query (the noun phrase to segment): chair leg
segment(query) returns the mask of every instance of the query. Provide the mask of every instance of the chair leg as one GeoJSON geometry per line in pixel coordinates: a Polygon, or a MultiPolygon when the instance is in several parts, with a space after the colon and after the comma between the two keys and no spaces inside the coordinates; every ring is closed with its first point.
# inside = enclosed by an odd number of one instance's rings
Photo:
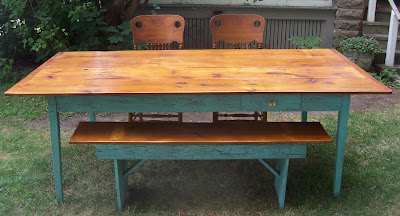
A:
{"type": "Polygon", "coordinates": [[[262,120],[265,122],[267,122],[267,112],[262,112],[262,120]]]}
{"type": "Polygon", "coordinates": [[[218,121],[218,112],[213,112],[213,121],[214,123],[218,121]]]}
{"type": "Polygon", "coordinates": [[[133,115],[130,111],[128,114],[128,122],[132,122],[132,120],[133,116],[132,118],[133,115]]]}
{"type": "Polygon", "coordinates": [[[289,159],[278,159],[277,162],[277,169],[279,172],[279,176],[276,176],[275,179],[275,187],[278,199],[279,206],[282,210],[284,207],[285,197],[286,189],[287,177],[288,173],[289,159]]]}
{"type": "Polygon", "coordinates": [[[301,114],[301,121],[303,122],[307,122],[307,118],[308,116],[307,111],[302,111],[301,114]]]}
{"type": "Polygon", "coordinates": [[[179,112],[178,115],[178,122],[183,122],[183,116],[182,112],[179,112]]]}
{"type": "Polygon", "coordinates": [[[254,117],[255,121],[259,121],[258,120],[260,116],[258,111],[255,111],[254,113],[254,117]]]}
{"type": "Polygon", "coordinates": [[[128,176],[124,177],[124,173],[126,169],[126,160],[114,160],[115,177],[116,181],[117,201],[118,211],[123,211],[124,204],[127,197],[129,187],[128,184],[128,176]]]}

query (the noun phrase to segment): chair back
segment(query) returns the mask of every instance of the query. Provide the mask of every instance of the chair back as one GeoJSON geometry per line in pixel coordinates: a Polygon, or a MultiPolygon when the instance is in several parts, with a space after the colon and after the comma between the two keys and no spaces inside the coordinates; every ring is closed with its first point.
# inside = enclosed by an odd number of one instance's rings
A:
{"type": "Polygon", "coordinates": [[[254,14],[221,14],[215,16],[211,18],[210,22],[212,37],[212,41],[213,47],[215,50],[217,42],[224,41],[226,45],[226,48],[231,48],[246,49],[251,48],[249,44],[253,41],[257,42],[258,46],[257,48],[261,49],[263,42],[265,26],[265,20],[262,16],[254,14]]]}
{"type": "Polygon", "coordinates": [[[183,35],[185,24],[184,18],[178,15],[143,15],[132,18],[131,25],[133,36],[133,41],[134,49],[137,50],[138,48],[138,43],[145,42],[149,50],[155,49],[158,50],[171,49],[171,43],[175,41],[179,44],[179,49],[183,49],[183,35]]]}

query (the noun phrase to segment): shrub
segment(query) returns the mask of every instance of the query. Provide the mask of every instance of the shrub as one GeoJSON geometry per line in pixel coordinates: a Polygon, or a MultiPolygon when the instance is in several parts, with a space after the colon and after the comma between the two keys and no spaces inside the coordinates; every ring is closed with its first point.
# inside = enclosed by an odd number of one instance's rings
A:
{"type": "Polygon", "coordinates": [[[319,45],[322,40],[321,38],[315,35],[305,38],[305,39],[298,36],[296,36],[289,38],[289,42],[290,41],[295,45],[299,46],[302,49],[318,49],[320,48],[319,45]]]}
{"type": "Polygon", "coordinates": [[[353,37],[347,38],[337,44],[336,44],[335,48],[340,52],[342,53],[349,50],[354,50],[360,52],[370,53],[370,54],[374,55],[381,51],[381,46],[378,41],[373,38],[369,38],[360,36],[356,37],[353,37]]]}
{"type": "Polygon", "coordinates": [[[15,82],[16,81],[15,78],[12,73],[13,61],[12,59],[0,58],[0,84],[11,82],[15,82]]]}
{"type": "Polygon", "coordinates": [[[386,69],[384,69],[379,72],[380,73],[370,73],[372,76],[381,82],[389,86],[397,88],[400,88],[399,76],[396,70],[394,69],[390,70],[386,69]]]}
{"type": "Polygon", "coordinates": [[[51,0],[31,1],[7,0],[2,0],[1,5],[1,10],[8,19],[2,19],[2,26],[3,34],[0,38],[0,43],[4,51],[2,57],[10,58],[10,56],[23,56],[29,53],[36,57],[36,61],[42,61],[46,60],[57,52],[64,50],[83,50],[98,49],[102,42],[100,41],[101,35],[100,27],[105,26],[105,22],[101,15],[105,10],[100,8],[100,6],[93,1],[84,2],[77,0],[63,0],[55,1],[51,0]]]}
{"type": "Polygon", "coordinates": [[[106,10],[102,4],[108,1],[52,0],[29,1],[11,0],[0,0],[0,61],[0,82],[8,82],[17,81],[20,74],[11,69],[13,64],[17,66],[19,72],[21,68],[31,65],[35,62],[41,63],[60,51],[101,50],[109,50],[132,49],[132,38],[129,21],[116,26],[108,26],[106,22],[106,10]]]}

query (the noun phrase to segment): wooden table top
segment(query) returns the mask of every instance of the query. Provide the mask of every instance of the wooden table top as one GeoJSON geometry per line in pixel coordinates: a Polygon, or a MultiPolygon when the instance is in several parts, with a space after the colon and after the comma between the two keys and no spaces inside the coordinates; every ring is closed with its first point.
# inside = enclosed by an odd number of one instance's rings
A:
{"type": "Polygon", "coordinates": [[[207,50],[170,50],[128,51],[94,51],[60,52],[47,61],[22,80],[7,91],[4,95],[27,95],[50,96],[73,95],[116,95],[159,94],[255,94],[259,93],[268,94],[356,94],[379,93],[391,93],[390,89],[385,86],[338,52],[332,49],[281,49],[277,50],[269,49],[240,50],[228,49],[209,49],[207,50]]]}

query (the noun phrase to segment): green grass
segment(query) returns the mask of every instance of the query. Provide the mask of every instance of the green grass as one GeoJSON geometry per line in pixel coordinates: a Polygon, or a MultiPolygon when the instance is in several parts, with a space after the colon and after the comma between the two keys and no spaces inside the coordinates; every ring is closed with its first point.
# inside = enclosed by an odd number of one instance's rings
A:
{"type": "Polygon", "coordinates": [[[20,96],[14,97],[4,96],[3,93],[13,85],[0,85],[0,90],[1,94],[0,99],[0,118],[4,118],[9,116],[13,116],[22,119],[29,120],[33,120],[42,119],[47,117],[47,101],[45,97],[26,97],[20,96]]]}
{"type": "MultiPolygon", "coordinates": [[[[126,209],[121,214],[117,211],[114,179],[112,162],[96,160],[93,146],[79,146],[66,144],[73,130],[62,130],[62,140],[64,195],[64,202],[56,203],[53,185],[50,139],[47,125],[32,127],[46,118],[46,98],[5,97],[0,94],[0,215],[130,215],[134,213],[138,215],[177,215],[179,211],[192,215],[209,215],[213,212],[217,215],[400,215],[400,209],[400,104],[395,104],[389,109],[377,111],[359,111],[350,113],[346,152],[341,195],[336,199],[332,195],[335,144],[317,144],[309,146],[306,159],[291,160],[290,164],[285,209],[279,210],[273,186],[273,175],[256,161],[149,161],[130,177],[130,195],[126,209]]],[[[321,122],[331,136],[335,139],[336,114],[311,115],[309,119],[321,122]]],[[[269,113],[270,120],[299,118],[293,114],[269,113]]]]}

